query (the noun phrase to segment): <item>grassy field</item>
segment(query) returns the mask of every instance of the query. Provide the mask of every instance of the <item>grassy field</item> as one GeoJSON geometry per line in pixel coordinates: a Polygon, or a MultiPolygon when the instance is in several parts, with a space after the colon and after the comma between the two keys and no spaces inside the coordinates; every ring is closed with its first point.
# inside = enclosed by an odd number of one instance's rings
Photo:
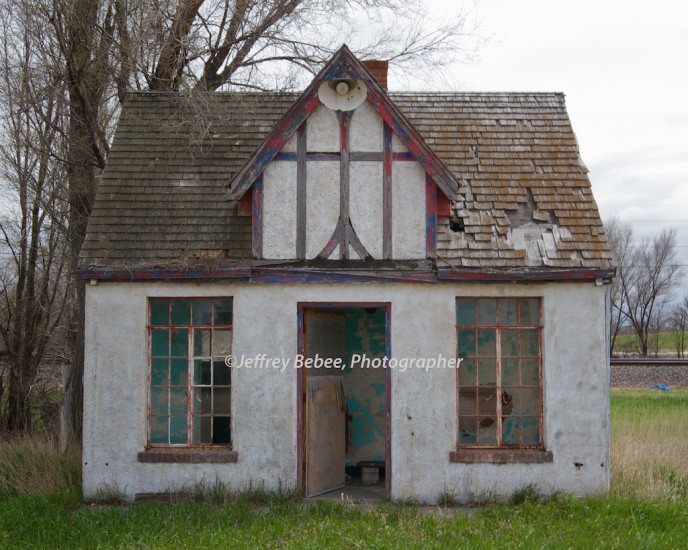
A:
{"type": "MultiPolygon", "coordinates": [[[[664,331],[659,333],[658,344],[658,348],[662,353],[676,354],[676,341],[678,333],[671,331],[664,331]]],[[[622,351],[632,351],[637,350],[637,338],[634,334],[631,333],[627,334],[622,334],[617,336],[615,344],[615,352],[622,351]]],[[[688,334],[685,334],[685,344],[688,348],[688,334]]],[[[649,345],[653,350],[654,341],[649,345]]]]}
{"type": "Polygon", "coordinates": [[[75,480],[78,476],[78,457],[56,457],[39,444],[24,443],[10,452],[11,445],[0,446],[0,547],[75,548],[213,548],[217,547],[328,548],[450,548],[674,548],[685,547],[688,540],[688,501],[686,472],[688,468],[688,390],[667,392],[643,390],[614,390],[612,394],[612,486],[609,498],[576,498],[561,496],[544,503],[533,497],[516,499],[513,503],[466,509],[425,508],[406,504],[386,504],[371,509],[321,502],[305,503],[292,497],[251,493],[232,498],[229,503],[219,504],[224,495],[213,494],[207,501],[171,504],[147,503],[136,505],[82,505],[75,480]],[[43,490],[37,477],[28,475],[37,482],[22,484],[16,474],[22,469],[46,472],[43,490]]]}

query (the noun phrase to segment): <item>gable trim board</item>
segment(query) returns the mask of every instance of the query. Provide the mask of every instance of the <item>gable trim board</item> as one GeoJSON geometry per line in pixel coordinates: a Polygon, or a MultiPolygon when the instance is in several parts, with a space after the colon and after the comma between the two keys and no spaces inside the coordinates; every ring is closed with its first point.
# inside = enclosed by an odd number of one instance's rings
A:
{"type": "MultiPolygon", "coordinates": [[[[526,484],[536,484],[543,492],[604,493],[609,485],[608,319],[612,258],[561,94],[387,94],[346,47],[341,48],[302,94],[202,94],[191,99],[179,94],[133,94],[124,106],[81,252],[78,275],[86,284],[83,497],[90,499],[111,482],[125,489],[127,499],[217,479],[238,490],[260,481],[267,490],[288,487],[307,490],[304,392],[328,388],[316,403],[345,418],[344,395],[359,424],[381,437],[350,454],[367,463],[385,462],[388,497],[433,502],[449,490],[461,501],[486,492],[506,497],[526,484]],[[218,348],[242,358],[292,359],[307,352],[305,311],[327,310],[334,319],[319,326],[321,348],[340,355],[344,329],[346,354],[373,349],[390,361],[466,356],[466,369],[387,369],[376,378],[336,376],[326,384],[308,384],[302,371],[230,367],[218,348]],[[319,102],[318,87],[334,77],[359,80],[368,90],[355,110],[334,112],[319,102]],[[354,329],[341,320],[351,309],[354,329]]],[[[349,444],[321,428],[338,453],[349,444]]],[[[325,461],[336,476],[340,485],[339,462],[325,461]]]]}

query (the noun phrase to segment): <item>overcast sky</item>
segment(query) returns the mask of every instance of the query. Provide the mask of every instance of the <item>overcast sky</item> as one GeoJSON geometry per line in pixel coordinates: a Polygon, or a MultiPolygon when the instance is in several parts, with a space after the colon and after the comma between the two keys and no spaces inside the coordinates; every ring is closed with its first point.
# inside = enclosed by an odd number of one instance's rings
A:
{"type": "MultiPolygon", "coordinates": [[[[492,37],[481,51],[478,64],[458,66],[454,71],[460,91],[564,91],[570,117],[579,142],[582,157],[589,169],[594,193],[603,218],[616,214],[632,223],[638,241],[642,235],[656,234],[664,227],[676,227],[681,263],[688,264],[688,2],[676,0],[578,0],[574,2],[551,0],[481,0],[477,7],[481,33],[492,37]]],[[[432,0],[433,9],[456,11],[456,0],[432,0]]]]}

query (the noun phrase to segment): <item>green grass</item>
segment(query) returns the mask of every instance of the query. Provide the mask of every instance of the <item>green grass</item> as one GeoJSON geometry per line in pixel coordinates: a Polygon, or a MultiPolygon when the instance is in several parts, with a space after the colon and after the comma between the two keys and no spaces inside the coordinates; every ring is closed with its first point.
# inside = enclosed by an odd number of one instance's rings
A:
{"type": "MultiPolygon", "coordinates": [[[[663,331],[659,333],[659,350],[666,353],[676,354],[676,341],[677,333],[673,331],[663,331]]],[[[616,337],[615,346],[615,352],[622,351],[634,351],[638,349],[636,335],[632,333],[627,334],[621,334],[616,337]]],[[[688,348],[688,334],[685,334],[685,346],[688,348]]],[[[649,346],[652,351],[654,340],[649,340],[649,346]]],[[[688,354],[688,349],[686,351],[688,354]]]]}
{"type": "Polygon", "coordinates": [[[488,506],[469,516],[460,513],[453,517],[426,512],[414,506],[386,505],[369,510],[322,502],[307,505],[292,503],[266,507],[253,507],[240,501],[228,507],[204,503],[166,504],[143,504],[132,506],[82,506],[76,494],[69,497],[21,497],[0,503],[0,545],[5,547],[104,548],[215,548],[219,547],[260,548],[416,548],[420,547],[439,548],[457,547],[474,548],[506,547],[515,548],[676,548],[684,545],[688,534],[688,504],[629,500],[583,499],[561,498],[545,504],[529,501],[521,505],[488,506]]]}
{"type": "MultiPolygon", "coordinates": [[[[576,498],[561,496],[544,503],[527,487],[512,498],[510,504],[492,504],[474,509],[426,508],[405,504],[386,504],[370,509],[326,502],[303,502],[288,494],[274,495],[255,490],[228,499],[224,487],[205,487],[202,501],[127,505],[84,505],[71,473],[74,464],[67,460],[64,477],[53,472],[49,479],[73,479],[68,489],[51,483],[43,495],[20,494],[16,490],[0,495],[0,548],[265,548],[592,548],[684,548],[688,539],[688,495],[685,490],[688,455],[688,389],[666,392],[643,390],[613,390],[612,395],[612,490],[609,498],[576,498]]],[[[56,464],[42,452],[31,455],[39,464],[56,464]]],[[[32,461],[25,452],[20,462],[26,466],[32,461]]],[[[0,480],[5,474],[0,460],[0,480]]]]}

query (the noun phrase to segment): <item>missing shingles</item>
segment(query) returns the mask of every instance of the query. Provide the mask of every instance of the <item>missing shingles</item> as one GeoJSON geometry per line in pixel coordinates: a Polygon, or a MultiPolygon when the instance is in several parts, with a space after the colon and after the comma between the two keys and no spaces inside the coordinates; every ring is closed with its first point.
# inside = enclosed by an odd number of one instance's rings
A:
{"type": "Polygon", "coordinates": [[[463,233],[465,230],[465,224],[463,218],[456,216],[450,217],[449,224],[450,230],[455,233],[463,233]]]}

